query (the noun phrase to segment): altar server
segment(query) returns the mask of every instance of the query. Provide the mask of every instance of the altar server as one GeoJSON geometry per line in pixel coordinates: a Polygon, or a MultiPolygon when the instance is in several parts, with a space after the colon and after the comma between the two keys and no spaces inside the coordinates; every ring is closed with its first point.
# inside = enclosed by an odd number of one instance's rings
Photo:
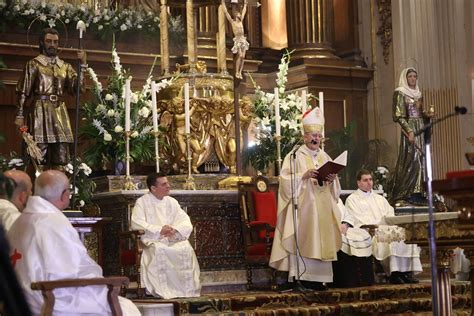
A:
{"type": "Polygon", "coordinates": [[[145,233],[141,240],[144,244],[144,249],[141,261],[141,281],[147,292],[154,296],[161,297],[167,299],[179,297],[200,297],[200,270],[194,250],[188,240],[193,228],[189,217],[179,204],[177,200],[169,196],[170,190],[170,184],[164,174],[152,173],[147,178],[147,184],[149,192],[137,200],[132,214],[131,223],[132,229],[144,229],[145,233]]]}
{"type": "Polygon", "coordinates": [[[413,272],[421,272],[422,268],[420,260],[420,248],[416,245],[408,245],[404,243],[403,229],[399,227],[395,226],[380,225],[386,216],[394,216],[394,209],[383,196],[372,191],[373,185],[372,175],[370,171],[363,169],[357,174],[357,180],[358,190],[350,195],[347,199],[345,205],[349,214],[353,216],[355,220],[355,227],[359,227],[363,225],[379,225],[376,233],[373,239],[373,254],[376,259],[380,260],[386,273],[390,275],[390,281],[395,284],[404,283],[414,283],[418,282],[413,276],[413,272]]]}

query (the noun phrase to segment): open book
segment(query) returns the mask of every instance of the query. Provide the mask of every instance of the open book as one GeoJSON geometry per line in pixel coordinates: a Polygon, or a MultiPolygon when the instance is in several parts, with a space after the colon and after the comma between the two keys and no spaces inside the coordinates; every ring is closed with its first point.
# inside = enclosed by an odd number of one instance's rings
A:
{"type": "Polygon", "coordinates": [[[347,162],[347,150],[342,153],[335,159],[332,161],[328,161],[322,165],[316,170],[318,170],[318,174],[317,179],[320,184],[324,181],[325,181],[328,175],[331,174],[336,174],[340,171],[346,166],[347,162]]]}

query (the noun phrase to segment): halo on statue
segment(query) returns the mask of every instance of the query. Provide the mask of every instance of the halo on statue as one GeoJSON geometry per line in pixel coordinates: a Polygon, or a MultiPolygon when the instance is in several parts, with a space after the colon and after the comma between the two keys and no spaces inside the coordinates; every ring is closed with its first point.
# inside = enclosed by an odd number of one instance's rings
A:
{"type": "MultiPolygon", "coordinates": [[[[67,45],[68,41],[68,33],[67,28],[65,24],[61,19],[56,17],[56,16],[48,14],[49,15],[45,15],[46,17],[53,18],[55,23],[58,19],[61,23],[64,29],[65,38],[64,45],[58,49],[58,56],[67,45]]],[[[33,50],[32,46],[30,43],[30,32],[34,23],[38,21],[41,17],[42,16],[38,16],[30,22],[30,23],[27,30],[27,44],[31,47],[29,48],[33,50]]],[[[45,21],[40,21],[43,22],[45,21]]]]}
{"type": "Polygon", "coordinates": [[[416,70],[417,71],[419,71],[418,67],[418,63],[416,59],[412,57],[409,58],[404,60],[403,59],[398,68],[398,73],[396,78],[399,78],[400,75],[403,70],[404,69],[408,68],[412,68],[416,70]]]}

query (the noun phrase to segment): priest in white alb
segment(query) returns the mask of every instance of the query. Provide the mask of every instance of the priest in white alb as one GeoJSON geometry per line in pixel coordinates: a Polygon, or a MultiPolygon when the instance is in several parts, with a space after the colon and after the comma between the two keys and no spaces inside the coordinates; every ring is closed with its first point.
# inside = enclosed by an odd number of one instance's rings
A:
{"type": "Polygon", "coordinates": [[[132,213],[131,228],[146,231],[142,239],[144,246],[141,262],[141,282],[151,295],[167,299],[181,297],[195,297],[200,296],[200,268],[194,251],[188,240],[193,228],[189,217],[179,204],[177,200],[169,196],[170,186],[166,177],[162,174],[152,173],[147,178],[147,185],[150,191],[137,200],[132,213]]]}
{"type": "MultiPolygon", "coordinates": [[[[49,170],[42,173],[35,181],[35,195],[28,198],[26,207],[12,226],[8,234],[10,245],[12,263],[33,315],[39,315],[43,304],[43,297],[40,291],[33,291],[30,286],[32,282],[72,279],[103,278],[101,267],[89,256],[85,247],[82,243],[77,232],[62,212],[69,204],[70,193],[69,188],[69,181],[65,174],[56,170],[49,170]]],[[[54,290],[55,300],[53,315],[111,315],[107,296],[108,290],[106,286],[87,286],[74,288],[59,288],[54,290]]],[[[140,312],[134,304],[129,300],[119,296],[119,301],[123,315],[139,316],[140,312]]]]}
{"type": "Polygon", "coordinates": [[[359,227],[365,225],[376,225],[377,229],[373,241],[373,256],[380,261],[386,273],[390,275],[390,282],[395,284],[408,283],[414,283],[419,282],[413,276],[413,272],[421,272],[422,268],[420,260],[420,249],[416,244],[408,245],[404,242],[404,232],[401,227],[384,225],[384,218],[388,216],[394,216],[394,209],[383,196],[373,192],[373,184],[372,175],[370,171],[363,169],[357,173],[357,180],[358,190],[351,194],[347,199],[345,204],[347,211],[355,220],[354,226],[359,227]]]}
{"type": "Polygon", "coordinates": [[[320,147],[324,125],[324,119],[320,111],[317,107],[303,117],[304,144],[287,155],[284,160],[280,175],[277,222],[269,265],[280,271],[289,271],[289,282],[293,279],[301,280],[304,286],[318,290],[325,289],[324,283],[333,281],[332,261],[337,260],[337,253],[341,246],[341,224],[340,212],[337,205],[340,189],[340,185],[336,175],[331,174],[319,184],[316,178],[318,174],[317,168],[332,159],[320,147]],[[295,205],[298,207],[297,225],[294,221],[295,205]],[[296,252],[299,248],[299,256],[296,252]]]}

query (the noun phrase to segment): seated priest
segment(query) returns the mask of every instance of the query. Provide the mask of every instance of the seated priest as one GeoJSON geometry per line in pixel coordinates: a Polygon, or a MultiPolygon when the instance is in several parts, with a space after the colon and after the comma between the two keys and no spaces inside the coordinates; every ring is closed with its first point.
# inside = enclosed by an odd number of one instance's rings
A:
{"type": "MultiPolygon", "coordinates": [[[[49,170],[40,174],[35,183],[35,195],[30,197],[25,208],[22,213],[14,223],[8,233],[11,247],[11,260],[32,312],[35,316],[40,313],[43,302],[43,297],[41,291],[33,291],[30,287],[33,282],[67,279],[102,278],[103,276],[101,267],[89,256],[85,247],[82,243],[77,232],[73,227],[62,211],[69,205],[70,194],[69,181],[65,174],[56,170],[49,170]]],[[[106,286],[87,286],[89,287],[61,288],[54,291],[55,296],[54,315],[76,315],[80,314],[107,315],[111,313],[107,297],[108,290],[106,286]]],[[[124,315],[140,315],[139,311],[133,303],[127,299],[119,296],[119,302],[124,315]]]]}
{"type": "Polygon", "coordinates": [[[9,183],[12,187],[11,198],[0,198],[0,222],[4,227],[5,231],[8,232],[14,221],[18,218],[25,207],[28,199],[32,192],[32,184],[31,179],[26,172],[18,170],[9,170],[4,173],[4,176],[8,179],[10,179],[9,183]]]}
{"type": "Polygon", "coordinates": [[[354,227],[355,219],[347,212],[343,202],[339,198],[338,205],[341,212],[341,220],[342,246],[337,255],[338,260],[333,262],[334,281],[332,286],[338,288],[344,288],[366,286],[374,284],[373,258],[372,253],[372,238],[368,232],[364,229],[354,227]]]}
{"type": "Polygon", "coordinates": [[[390,274],[390,282],[394,284],[409,283],[417,283],[418,281],[413,276],[413,272],[421,272],[422,268],[420,260],[420,248],[416,245],[407,245],[404,241],[404,232],[402,228],[395,226],[382,225],[385,217],[390,216],[394,216],[394,209],[383,196],[372,191],[373,185],[372,175],[370,171],[363,169],[358,172],[357,179],[358,190],[351,194],[347,199],[345,204],[347,211],[355,220],[354,226],[359,227],[365,225],[377,225],[376,233],[373,239],[373,256],[380,261],[387,275],[390,274]]]}
{"type": "Polygon", "coordinates": [[[141,240],[144,245],[143,254],[141,258],[141,281],[149,294],[167,299],[181,297],[200,297],[200,268],[194,251],[188,240],[193,228],[189,217],[179,204],[177,200],[169,196],[170,190],[170,185],[165,175],[158,173],[152,173],[147,178],[147,184],[149,192],[137,200],[132,213],[131,224],[132,229],[146,231],[141,240]]]}

